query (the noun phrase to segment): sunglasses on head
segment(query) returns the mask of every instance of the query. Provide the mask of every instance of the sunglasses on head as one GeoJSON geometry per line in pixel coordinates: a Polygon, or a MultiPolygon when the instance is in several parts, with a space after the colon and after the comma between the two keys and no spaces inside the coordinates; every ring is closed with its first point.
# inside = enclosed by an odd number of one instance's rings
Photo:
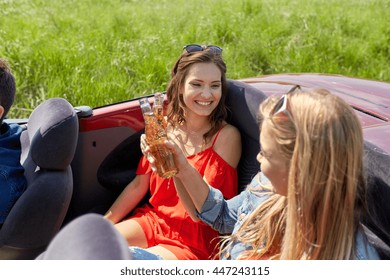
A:
{"type": "Polygon", "coordinates": [[[278,102],[275,105],[271,112],[271,115],[274,116],[281,116],[289,118],[292,120],[291,114],[288,108],[288,94],[289,94],[297,90],[299,90],[302,88],[298,85],[296,85],[280,98],[278,102]]]}
{"type": "Polygon", "coordinates": [[[183,47],[188,53],[192,53],[207,50],[205,49],[210,49],[216,54],[222,54],[222,48],[213,45],[203,46],[196,44],[191,44],[183,47]]]}

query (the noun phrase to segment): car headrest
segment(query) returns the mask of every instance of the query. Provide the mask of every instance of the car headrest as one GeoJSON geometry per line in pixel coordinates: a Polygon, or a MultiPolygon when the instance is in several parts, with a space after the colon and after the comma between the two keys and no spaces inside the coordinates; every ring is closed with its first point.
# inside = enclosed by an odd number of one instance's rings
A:
{"type": "Polygon", "coordinates": [[[250,183],[253,177],[257,174],[260,169],[259,163],[257,162],[256,157],[260,149],[259,138],[258,112],[260,103],[267,97],[264,93],[252,86],[243,82],[231,80],[228,80],[228,92],[226,102],[229,111],[229,116],[228,121],[240,130],[242,143],[242,153],[238,168],[239,191],[242,191],[246,185],[250,183]]]}
{"type": "Polygon", "coordinates": [[[30,144],[29,148],[29,152],[33,161],[41,168],[48,169],[56,169],[61,170],[66,168],[71,162],[77,145],[78,123],[78,118],[72,105],[66,100],[62,98],[52,98],[45,101],[35,108],[29,118],[27,126],[28,139],[30,144]]]}
{"type": "Polygon", "coordinates": [[[368,214],[363,219],[363,223],[378,237],[390,247],[390,174],[389,170],[390,162],[390,154],[384,151],[371,143],[366,141],[365,146],[364,162],[367,179],[367,198],[368,214]]]}

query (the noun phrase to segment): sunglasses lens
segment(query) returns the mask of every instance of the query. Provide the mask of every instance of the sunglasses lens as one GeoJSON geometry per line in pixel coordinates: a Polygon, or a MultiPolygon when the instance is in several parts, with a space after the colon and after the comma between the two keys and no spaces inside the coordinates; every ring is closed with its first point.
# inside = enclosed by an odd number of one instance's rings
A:
{"type": "Polygon", "coordinates": [[[189,53],[198,52],[203,50],[203,47],[199,45],[194,44],[188,45],[183,48],[189,53]]]}
{"type": "Polygon", "coordinates": [[[275,105],[274,109],[272,111],[272,115],[276,114],[283,106],[283,105],[285,101],[286,97],[284,94],[284,96],[279,99],[279,100],[275,105]]]}
{"type": "Polygon", "coordinates": [[[217,46],[211,45],[204,47],[200,45],[196,44],[190,44],[192,45],[187,45],[183,48],[189,53],[190,53],[202,51],[206,49],[210,49],[216,54],[221,54],[223,49],[217,46]]]}
{"type": "Polygon", "coordinates": [[[222,52],[222,48],[221,48],[217,46],[207,46],[207,49],[211,49],[215,54],[221,54],[222,52]]]}

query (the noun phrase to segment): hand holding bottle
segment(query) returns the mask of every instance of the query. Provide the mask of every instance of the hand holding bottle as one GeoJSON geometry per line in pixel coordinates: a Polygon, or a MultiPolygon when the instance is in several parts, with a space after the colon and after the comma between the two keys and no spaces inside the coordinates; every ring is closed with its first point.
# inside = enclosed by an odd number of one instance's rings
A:
{"type": "Polygon", "coordinates": [[[155,160],[155,165],[159,176],[165,178],[169,178],[173,176],[178,172],[171,151],[163,144],[167,139],[165,120],[163,116],[163,111],[154,110],[159,114],[160,118],[154,113],[147,98],[143,98],[139,100],[140,106],[142,110],[145,123],[145,130],[146,140],[150,148],[150,151],[155,160]]]}

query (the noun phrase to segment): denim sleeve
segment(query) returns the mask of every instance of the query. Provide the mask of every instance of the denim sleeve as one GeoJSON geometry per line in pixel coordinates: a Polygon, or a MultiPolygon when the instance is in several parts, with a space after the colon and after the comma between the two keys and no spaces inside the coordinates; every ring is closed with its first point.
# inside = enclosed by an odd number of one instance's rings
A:
{"type": "Polygon", "coordinates": [[[204,222],[209,225],[222,234],[231,234],[237,221],[237,216],[238,208],[242,205],[244,198],[245,200],[246,191],[241,192],[238,196],[236,196],[229,200],[225,200],[222,194],[219,190],[209,186],[210,190],[208,195],[200,213],[198,213],[198,217],[204,222]]]}
{"type": "Polygon", "coordinates": [[[356,254],[355,258],[358,260],[379,260],[380,258],[378,253],[374,247],[370,244],[369,243],[366,238],[360,230],[359,230],[356,235],[355,248],[356,254]]]}

